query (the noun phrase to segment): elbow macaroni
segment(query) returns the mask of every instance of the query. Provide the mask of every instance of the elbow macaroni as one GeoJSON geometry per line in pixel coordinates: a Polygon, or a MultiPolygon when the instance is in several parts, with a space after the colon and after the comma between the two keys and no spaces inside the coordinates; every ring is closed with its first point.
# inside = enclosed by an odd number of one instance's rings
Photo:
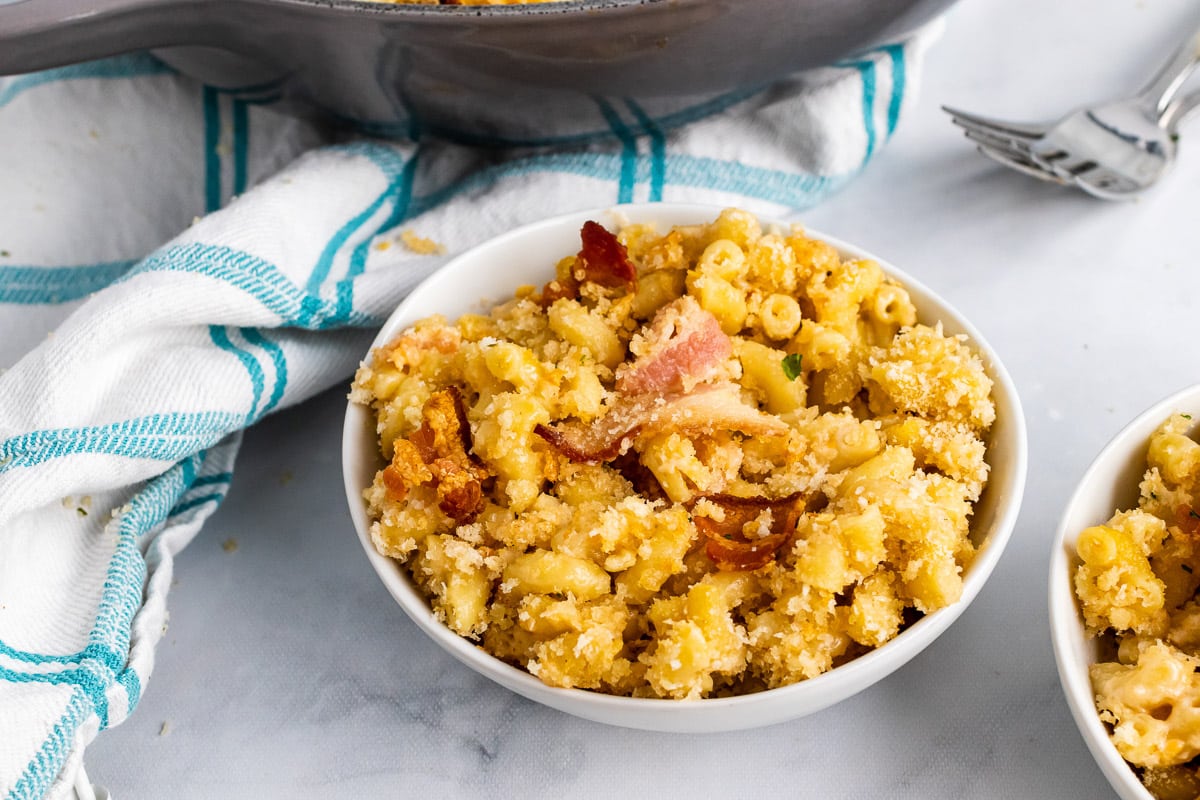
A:
{"type": "Polygon", "coordinates": [[[1200,753],[1200,606],[1195,598],[1200,581],[1200,446],[1187,434],[1193,426],[1190,416],[1174,413],[1151,435],[1137,509],[1116,512],[1106,523],[1082,530],[1077,540],[1074,585],[1088,632],[1110,640],[1117,659],[1092,665],[1091,676],[1099,717],[1110,727],[1112,740],[1121,755],[1135,768],[1147,789],[1159,799],[1194,798],[1200,790],[1200,770],[1193,761],[1200,753]]]}
{"type": "MultiPolygon", "coordinates": [[[[455,387],[468,423],[469,453],[487,475],[475,517],[457,520],[438,504],[445,492],[422,483],[398,497],[382,474],[366,492],[375,547],[402,562],[448,627],[551,684],[632,696],[689,699],[751,692],[808,679],[895,637],[911,619],[910,608],[927,613],[957,600],[972,554],[969,515],[987,479],[985,436],[994,416],[989,378],[966,342],[919,323],[908,294],[871,261],[844,261],[835,249],[799,231],[765,231],[749,213],[728,209],[710,224],[675,228],[664,235],[645,225],[629,226],[619,235],[639,273],[636,288],[587,282],[545,301],[531,288],[483,315],[423,320],[377,351],[356,377],[352,397],[375,410],[382,455],[420,450],[424,405],[437,393],[455,387]],[[631,432],[625,455],[580,464],[542,437],[539,426],[602,425],[622,400],[616,370],[655,353],[644,333],[659,310],[689,294],[729,346],[699,383],[669,390],[686,396],[719,383],[742,409],[775,420],[771,436],[697,426],[631,432]],[[741,535],[769,538],[778,548],[764,565],[733,566],[718,559],[697,522],[721,524],[729,497],[802,498],[794,526],[776,534],[774,511],[750,513],[741,535]]],[[[558,293],[570,284],[577,259],[557,263],[558,293]]],[[[702,340],[678,345],[681,364],[703,356],[702,340]]]]}

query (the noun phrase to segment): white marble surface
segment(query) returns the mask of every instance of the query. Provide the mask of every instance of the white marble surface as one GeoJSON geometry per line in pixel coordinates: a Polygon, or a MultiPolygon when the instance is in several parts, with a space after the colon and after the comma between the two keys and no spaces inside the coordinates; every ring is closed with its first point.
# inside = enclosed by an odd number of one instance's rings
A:
{"type": "Polygon", "coordinates": [[[654,734],[604,727],[537,706],[479,678],[428,642],[391,601],[360,551],[344,507],[339,468],[341,390],[269,419],[248,433],[229,500],[177,562],[170,626],[145,696],[130,721],[100,736],[85,758],[92,778],[119,798],[546,797],[1044,798],[1102,800],[1113,797],[1074,728],[1058,686],[1046,620],[1046,574],[1049,543],[1066,497],[1095,451],[1132,416],[1162,396],[1200,379],[1200,360],[1193,342],[1200,276],[1200,154],[1187,149],[1170,180],[1137,203],[1107,204],[1002,171],[975,154],[937,108],[943,103],[1031,118],[1135,88],[1196,17],[1194,0],[975,0],[958,5],[930,57],[919,106],[884,153],[841,196],[802,217],[809,225],[871,249],[931,285],[972,318],[1004,358],[1023,397],[1030,433],[1030,469],[1024,507],[1008,551],[982,594],[953,627],[921,656],[873,688],[819,715],[756,731],[698,736],[654,734]]]}

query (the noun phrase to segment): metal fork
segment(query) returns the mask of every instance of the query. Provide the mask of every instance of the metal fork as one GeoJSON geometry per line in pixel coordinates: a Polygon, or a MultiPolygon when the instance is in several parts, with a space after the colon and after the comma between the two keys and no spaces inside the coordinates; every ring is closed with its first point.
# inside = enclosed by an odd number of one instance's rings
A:
{"type": "Polygon", "coordinates": [[[1079,109],[1049,124],[1032,124],[1003,121],[943,106],[944,110],[985,155],[1002,164],[1039,179],[1077,186],[1092,195],[1106,199],[1132,199],[1157,182],[1169,169],[1177,156],[1178,126],[1200,103],[1200,90],[1180,97],[1180,90],[1200,63],[1200,29],[1194,32],[1142,90],[1131,98],[1079,109]]]}

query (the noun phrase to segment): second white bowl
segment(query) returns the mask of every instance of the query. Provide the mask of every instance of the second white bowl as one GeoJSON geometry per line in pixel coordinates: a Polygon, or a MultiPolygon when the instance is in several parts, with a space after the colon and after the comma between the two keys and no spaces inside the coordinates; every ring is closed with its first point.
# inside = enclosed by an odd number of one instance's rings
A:
{"type": "Polygon", "coordinates": [[[1099,718],[1089,672],[1089,667],[1099,659],[1100,643],[1087,635],[1073,587],[1073,574],[1079,562],[1076,552],[1077,537],[1085,528],[1107,522],[1116,510],[1136,507],[1139,483],[1145,470],[1149,437],[1172,412],[1184,412],[1200,419],[1200,384],[1171,395],[1140,414],[1105,446],[1086,471],[1066,507],[1057,530],[1050,562],[1049,591],[1049,613],[1052,642],[1063,691],[1075,721],[1090,751],[1107,779],[1123,800],[1155,800],[1111,742],[1108,730],[1099,718]]]}

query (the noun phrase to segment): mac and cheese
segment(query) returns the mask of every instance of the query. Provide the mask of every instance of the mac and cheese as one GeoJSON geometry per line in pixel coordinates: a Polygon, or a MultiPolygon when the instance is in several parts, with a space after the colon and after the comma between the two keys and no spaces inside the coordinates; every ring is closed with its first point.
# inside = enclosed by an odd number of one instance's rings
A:
{"type": "Polygon", "coordinates": [[[366,492],[376,549],[402,562],[448,627],[550,684],[631,696],[688,699],[746,693],[811,678],[888,641],[919,617],[957,601],[975,550],[968,522],[988,476],[985,438],[995,416],[989,377],[964,337],[946,335],[936,320],[919,321],[907,291],[872,262],[847,258],[799,229],[764,231],[753,215],[728,209],[711,223],[660,232],[647,225],[628,225],[615,236],[593,222],[583,226],[580,253],[559,260],[554,279],[541,288],[527,286],[486,314],[424,318],[375,351],[356,376],[351,398],[374,409],[384,466],[366,492]]]}
{"type": "Polygon", "coordinates": [[[1148,789],[1161,800],[1193,799],[1200,794],[1200,771],[1193,761],[1200,753],[1200,607],[1195,598],[1200,579],[1195,567],[1200,543],[1200,446],[1187,435],[1193,424],[1189,415],[1173,414],[1151,435],[1137,509],[1118,511],[1105,523],[1081,531],[1076,547],[1080,562],[1073,581],[1088,631],[1111,645],[1112,657],[1091,666],[1091,678],[1101,719],[1111,727],[1111,738],[1121,755],[1136,768],[1148,789]]]}

